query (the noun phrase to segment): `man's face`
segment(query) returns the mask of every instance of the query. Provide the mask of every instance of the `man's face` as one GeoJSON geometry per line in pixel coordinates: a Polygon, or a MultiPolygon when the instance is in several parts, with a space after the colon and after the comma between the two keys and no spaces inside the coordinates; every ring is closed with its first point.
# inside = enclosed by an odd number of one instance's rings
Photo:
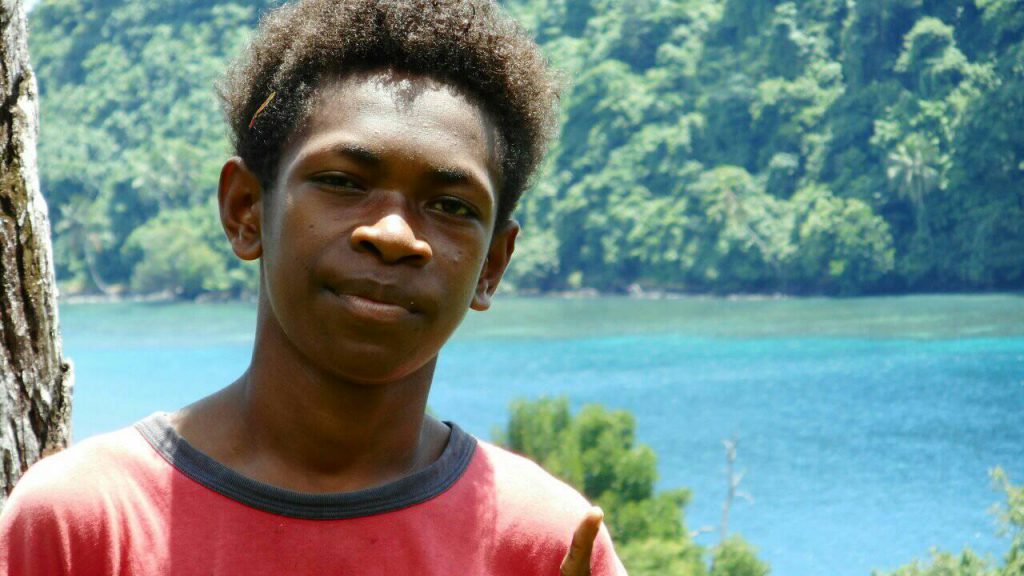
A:
{"type": "Polygon", "coordinates": [[[499,182],[495,153],[495,131],[484,112],[455,89],[425,77],[378,71],[331,81],[323,86],[306,126],[290,140],[282,155],[275,188],[262,198],[262,307],[290,345],[314,365],[338,376],[367,383],[384,382],[403,377],[431,362],[470,308],[485,309],[510,255],[516,228],[493,232],[499,182]]]}

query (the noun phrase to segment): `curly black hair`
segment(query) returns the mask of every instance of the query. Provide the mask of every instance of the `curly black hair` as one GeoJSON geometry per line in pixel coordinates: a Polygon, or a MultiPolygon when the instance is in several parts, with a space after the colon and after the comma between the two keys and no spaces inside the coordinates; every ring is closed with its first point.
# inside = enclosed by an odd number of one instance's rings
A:
{"type": "Polygon", "coordinates": [[[235,151],[270,191],[284,145],[308,115],[310,104],[324,80],[355,72],[383,68],[428,76],[466,91],[477,99],[498,127],[501,174],[496,221],[499,225],[508,220],[544,153],[555,125],[558,82],[536,45],[522,28],[503,15],[492,0],[301,0],[265,14],[249,46],[227,72],[219,88],[235,151]]]}

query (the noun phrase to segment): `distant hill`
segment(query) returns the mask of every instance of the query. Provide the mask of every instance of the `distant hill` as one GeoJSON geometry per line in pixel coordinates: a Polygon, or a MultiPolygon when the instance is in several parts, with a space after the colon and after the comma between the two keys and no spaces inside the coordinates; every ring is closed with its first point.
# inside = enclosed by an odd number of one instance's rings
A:
{"type": "MultiPolygon", "coordinates": [[[[764,0],[509,0],[503,4],[529,28],[567,77],[561,136],[518,214],[525,227],[509,281],[521,290],[655,290],[853,294],[879,292],[1024,289],[1024,13],[1013,0],[961,2],[807,0],[799,3],[764,0]]],[[[236,295],[254,290],[256,271],[233,260],[213,215],[212,197],[227,144],[211,86],[270,2],[42,0],[31,14],[31,47],[42,93],[41,177],[54,222],[58,275],[67,291],[131,290],[193,297],[210,291],[236,295]]]]}

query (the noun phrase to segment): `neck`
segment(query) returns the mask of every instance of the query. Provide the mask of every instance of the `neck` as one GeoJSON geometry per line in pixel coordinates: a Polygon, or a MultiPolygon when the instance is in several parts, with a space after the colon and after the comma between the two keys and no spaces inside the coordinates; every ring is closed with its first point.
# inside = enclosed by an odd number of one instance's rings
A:
{"type": "Polygon", "coordinates": [[[277,486],[305,492],[346,492],[380,485],[415,472],[437,459],[447,442],[448,427],[425,415],[426,403],[437,357],[416,371],[392,382],[358,383],[310,366],[277,331],[260,326],[250,368],[232,385],[182,412],[175,427],[196,447],[240,473],[277,486]]]}

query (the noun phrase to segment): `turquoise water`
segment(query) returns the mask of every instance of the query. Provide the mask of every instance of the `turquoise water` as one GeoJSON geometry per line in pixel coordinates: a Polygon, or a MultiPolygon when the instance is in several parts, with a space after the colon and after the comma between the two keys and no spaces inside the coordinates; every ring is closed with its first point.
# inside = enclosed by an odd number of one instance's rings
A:
{"type": "MultiPolygon", "coordinates": [[[[442,355],[430,403],[434,411],[484,438],[505,421],[508,402],[519,397],[568,394],[574,406],[595,402],[636,413],[639,438],[658,452],[661,488],[687,486],[695,493],[686,518],[690,530],[718,525],[725,488],[723,438],[739,439],[738,469],[747,471],[741,486],[754,501],[736,501],[729,526],[752,542],[777,576],[868,575],[872,569],[890,569],[937,548],[1000,553],[1007,548],[988,509],[1002,498],[989,484],[988,469],[1002,465],[1019,484],[1024,476],[1024,297],[1015,295],[850,299],[738,300],[691,298],[672,300],[499,298],[492,312],[471,315],[442,355]]],[[[245,304],[100,304],[61,306],[65,351],[76,364],[75,439],[124,426],[154,411],[174,409],[233,380],[248,362],[255,308],[245,304]]],[[[703,544],[714,544],[716,533],[697,536],[703,544]]]]}

